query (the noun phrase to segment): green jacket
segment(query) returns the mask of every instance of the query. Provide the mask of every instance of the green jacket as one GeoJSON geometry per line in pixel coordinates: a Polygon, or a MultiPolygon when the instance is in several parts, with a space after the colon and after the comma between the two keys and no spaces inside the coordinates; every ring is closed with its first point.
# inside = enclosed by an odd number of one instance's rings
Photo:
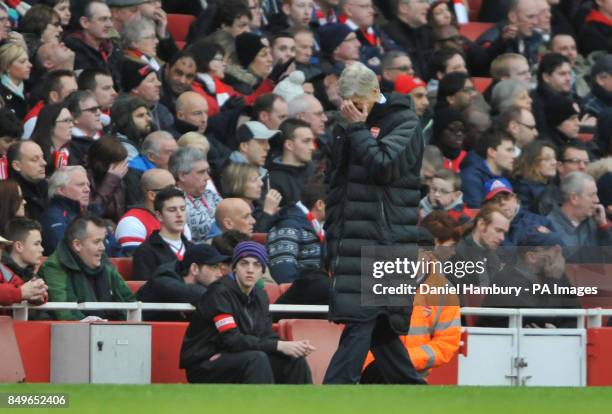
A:
{"type": "MultiPolygon", "coordinates": [[[[103,276],[109,287],[108,297],[100,300],[88,278],[94,276],[88,276],[82,269],[71,253],[65,241],[63,239],[58,245],[54,253],[46,260],[39,273],[48,286],[49,302],[94,302],[101,301],[124,302],[135,302],[135,297],[118,272],[105,256],[102,260],[103,276]]],[[[77,310],[52,311],[55,320],[80,320],[89,315],[94,315],[109,319],[121,319],[125,320],[126,312],[108,312],[100,311],[84,313],[77,310]]]]}

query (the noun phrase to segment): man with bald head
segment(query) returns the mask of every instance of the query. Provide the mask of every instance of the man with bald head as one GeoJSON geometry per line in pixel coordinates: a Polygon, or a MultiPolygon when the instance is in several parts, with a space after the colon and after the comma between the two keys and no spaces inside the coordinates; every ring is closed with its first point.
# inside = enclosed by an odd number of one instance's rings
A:
{"type": "MultiPolygon", "coordinates": [[[[135,206],[126,212],[120,220],[115,231],[115,235],[118,241],[121,245],[125,253],[130,254],[156,230],[160,230],[160,223],[154,213],[154,200],[158,191],[176,184],[175,179],[167,169],[153,168],[144,172],[140,181],[140,189],[142,193],[143,204],[139,206],[135,206]]],[[[186,227],[188,239],[190,237],[187,226],[186,227]]]]}
{"type": "Polygon", "coordinates": [[[190,91],[186,91],[179,96],[176,102],[175,128],[182,134],[183,133],[194,131],[203,134],[206,130],[208,123],[208,113],[209,109],[206,99],[196,92],[190,91]]]}
{"type": "Polygon", "coordinates": [[[476,41],[476,47],[484,47],[476,53],[468,53],[468,60],[471,60],[475,68],[473,75],[486,75],[493,59],[502,53],[518,53],[524,56],[532,67],[538,60],[538,49],[543,42],[543,36],[535,30],[538,24],[538,4],[532,0],[513,0],[507,13],[505,21],[501,22],[485,32],[476,41]]]}
{"type": "Polygon", "coordinates": [[[226,198],[217,205],[215,216],[216,222],[221,231],[223,232],[231,230],[236,230],[251,237],[252,237],[255,220],[252,214],[251,208],[247,202],[239,198],[226,198]]]}
{"type": "Polygon", "coordinates": [[[41,72],[40,75],[44,73],[59,69],[74,70],[75,52],[67,47],[66,47],[64,43],[42,43],[36,52],[35,65],[35,72],[41,72]]]}

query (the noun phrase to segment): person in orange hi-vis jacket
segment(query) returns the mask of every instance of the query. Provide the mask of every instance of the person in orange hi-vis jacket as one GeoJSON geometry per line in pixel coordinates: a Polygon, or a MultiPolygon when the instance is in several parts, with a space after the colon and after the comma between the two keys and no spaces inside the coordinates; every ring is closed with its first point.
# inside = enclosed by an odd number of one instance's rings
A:
{"type": "MultiPolygon", "coordinates": [[[[459,297],[453,293],[445,294],[419,293],[417,288],[410,324],[409,334],[400,338],[407,350],[414,367],[425,380],[429,374],[429,370],[447,363],[454,357],[460,347],[461,333],[461,326],[459,297]]],[[[361,380],[361,384],[372,383],[385,383],[386,381],[381,371],[377,368],[375,359],[371,351],[369,352],[364,364],[361,380]]],[[[443,275],[435,272],[431,271],[420,284],[432,287],[453,286],[443,275]]],[[[433,263],[438,259],[430,252],[423,252],[433,263]]]]}

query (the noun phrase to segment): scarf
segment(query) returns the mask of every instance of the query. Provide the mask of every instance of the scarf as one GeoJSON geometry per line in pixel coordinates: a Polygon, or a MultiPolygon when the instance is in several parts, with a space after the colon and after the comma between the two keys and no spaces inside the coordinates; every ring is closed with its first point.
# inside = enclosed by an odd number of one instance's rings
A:
{"type": "Polygon", "coordinates": [[[612,18],[609,17],[597,10],[591,10],[591,11],[587,16],[585,20],[585,23],[592,23],[590,22],[600,23],[608,26],[612,26],[612,18]]]}
{"type": "Polygon", "coordinates": [[[308,210],[308,208],[299,200],[295,205],[305,214],[307,219],[311,224],[321,243],[325,243],[325,232],[322,224],[317,220],[312,212],[308,210]]]}
{"type": "Polygon", "coordinates": [[[0,76],[0,82],[8,89],[16,95],[20,97],[21,99],[25,99],[24,94],[24,82],[22,82],[18,85],[13,84],[13,83],[10,78],[7,74],[4,74],[0,76]]]}

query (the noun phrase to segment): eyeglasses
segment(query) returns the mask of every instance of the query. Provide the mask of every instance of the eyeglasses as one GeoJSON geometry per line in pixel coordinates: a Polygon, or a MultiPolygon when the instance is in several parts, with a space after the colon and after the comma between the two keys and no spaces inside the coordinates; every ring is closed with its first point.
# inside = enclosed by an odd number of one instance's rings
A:
{"type": "Polygon", "coordinates": [[[587,166],[590,164],[590,160],[586,160],[575,158],[569,158],[571,159],[566,159],[562,161],[563,163],[574,164],[582,164],[586,166],[587,166]]]}
{"type": "Polygon", "coordinates": [[[63,119],[60,119],[56,120],[56,124],[61,123],[72,123],[74,122],[73,118],[67,118],[63,119]]]}
{"type": "Polygon", "coordinates": [[[96,113],[101,111],[101,107],[99,106],[93,106],[95,107],[85,108],[84,108],[79,111],[83,112],[87,112],[96,113]]]}
{"type": "Polygon", "coordinates": [[[536,131],[537,130],[537,126],[535,125],[529,125],[519,121],[515,121],[519,124],[527,128],[532,131],[536,131]]]}

